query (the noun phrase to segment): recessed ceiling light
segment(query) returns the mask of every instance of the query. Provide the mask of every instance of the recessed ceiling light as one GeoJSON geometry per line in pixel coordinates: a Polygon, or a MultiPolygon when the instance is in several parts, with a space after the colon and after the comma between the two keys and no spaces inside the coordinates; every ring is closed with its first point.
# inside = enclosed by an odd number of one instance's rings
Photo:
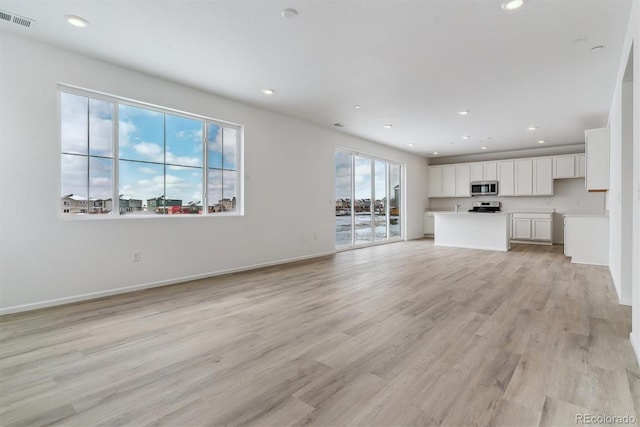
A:
{"type": "Polygon", "coordinates": [[[532,131],[534,131],[538,129],[538,127],[534,126],[531,126],[527,127],[527,130],[532,131]]]}
{"type": "Polygon", "coordinates": [[[388,124],[384,125],[384,127],[385,128],[389,129],[393,127],[393,125],[391,124],[388,124]]]}
{"type": "Polygon", "coordinates": [[[298,14],[298,10],[292,8],[283,9],[281,13],[284,18],[289,19],[293,19],[297,18],[298,14]]]}
{"type": "Polygon", "coordinates": [[[264,88],[266,89],[262,89],[262,92],[267,95],[271,95],[275,93],[275,90],[270,88],[264,88]]]}
{"type": "Polygon", "coordinates": [[[410,147],[412,147],[416,144],[412,143],[408,143],[409,148],[410,147]]]}
{"type": "Polygon", "coordinates": [[[440,154],[438,153],[440,152],[435,151],[431,154],[436,155],[440,154]]]}
{"type": "Polygon", "coordinates": [[[361,109],[361,105],[357,104],[353,107],[356,109],[361,109]]]}
{"type": "Polygon", "coordinates": [[[481,148],[481,150],[486,150],[489,148],[487,146],[483,146],[479,148],[481,148]]]}
{"type": "Polygon", "coordinates": [[[465,116],[469,114],[469,110],[460,110],[462,111],[458,111],[458,114],[462,116],[465,116]]]}
{"type": "Polygon", "coordinates": [[[89,22],[85,19],[81,17],[74,15],[65,15],[65,18],[68,23],[76,27],[83,28],[89,26],[89,22]]]}
{"type": "Polygon", "coordinates": [[[537,143],[539,144],[543,144],[547,142],[544,140],[538,140],[537,143]]]}
{"type": "Polygon", "coordinates": [[[524,0],[508,0],[503,2],[501,6],[503,8],[502,9],[511,11],[519,8],[524,5],[524,0]]]}
{"type": "Polygon", "coordinates": [[[591,49],[591,52],[599,52],[603,50],[604,48],[604,46],[600,45],[601,46],[596,46],[591,49]]]}
{"type": "Polygon", "coordinates": [[[462,136],[461,138],[466,140],[471,138],[469,137],[471,136],[462,136]]]}
{"type": "Polygon", "coordinates": [[[343,128],[344,126],[344,125],[338,122],[336,123],[334,123],[333,126],[343,128]]]}

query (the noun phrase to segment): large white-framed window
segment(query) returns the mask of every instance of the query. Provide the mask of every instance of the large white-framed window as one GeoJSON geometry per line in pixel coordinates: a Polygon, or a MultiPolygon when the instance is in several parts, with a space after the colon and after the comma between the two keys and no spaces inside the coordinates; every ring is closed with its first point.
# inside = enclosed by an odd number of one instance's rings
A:
{"type": "Polygon", "coordinates": [[[59,89],[61,166],[61,200],[59,211],[62,216],[143,216],[172,215],[242,215],[242,156],[243,126],[118,97],[60,85],[59,89]]]}
{"type": "Polygon", "coordinates": [[[402,205],[404,189],[402,179],[403,167],[401,163],[355,152],[337,147],[335,154],[335,217],[336,249],[347,249],[351,247],[403,239],[402,205]]]}

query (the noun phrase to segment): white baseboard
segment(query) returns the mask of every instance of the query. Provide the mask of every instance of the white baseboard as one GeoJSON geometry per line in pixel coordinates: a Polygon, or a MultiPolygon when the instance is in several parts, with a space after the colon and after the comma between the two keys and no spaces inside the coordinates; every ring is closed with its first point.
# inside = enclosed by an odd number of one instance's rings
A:
{"type": "Polygon", "coordinates": [[[628,306],[632,306],[632,303],[631,299],[623,298],[619,298],[619,304],[622,305],[628,306]]]}
{"type": "Polygon", "coordinates": [[[635,353],[638,364],[640,367],[640,343],[636,343],[634,340],[633,333],[630,333],[630,341],[633,349],[635,353]]]}
{"type": "Polygon", "coordinates": [[[0,308],[0,315],[16,313],[88,300],[145,289],[158,287],[207,278],[228,274],[272,266],[327,256],[334,255],[337,251],[330,251],[326,252],[280,260],[240,267],[170,279],[129,286],[107,290],[77,295],[32,303],[0,308]]]}

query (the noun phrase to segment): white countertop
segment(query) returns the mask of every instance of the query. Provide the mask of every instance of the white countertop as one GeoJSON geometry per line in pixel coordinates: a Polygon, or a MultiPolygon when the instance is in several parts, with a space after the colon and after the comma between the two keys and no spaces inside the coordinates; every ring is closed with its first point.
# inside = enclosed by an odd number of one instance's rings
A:
{"type": "Polygon", "coordinates": [[[608,218],[608,215],[600,214],[565,214],[562,216],[567,217],[585,217],[604,218],[608,218]]]}
{"type": "Polygon", "coordinates": [[[506,212],[511,213],[536,213],[551,214],[556,212],[555,209],[549,208],[530,208],[526,209],[519,209],[506,211],[506,212]]]}
{"type": "Polygon", "coordinates": [[[504,215],[508,215],[508,213],[503,211],[497,212],[475,212],[461,211],[457,212],[453,211],[436,211],[434,212],[428,212],[430,213],[442,215],[472,215],[476,216],[481,215],[479,216],[486,215],[497,216],[504,215]]]}

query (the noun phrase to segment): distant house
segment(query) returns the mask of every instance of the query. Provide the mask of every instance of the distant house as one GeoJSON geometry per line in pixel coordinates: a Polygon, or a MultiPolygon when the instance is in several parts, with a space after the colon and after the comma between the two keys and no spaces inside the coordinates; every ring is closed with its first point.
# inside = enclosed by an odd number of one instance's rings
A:
{"type": "Polygon", "coordinates": [[[167,198],[163,195],[156,198],[150,199],[147,200],[147,210],[150,212],[154,212],[166,214],[170,214],[181,213],[182,204],[182,200],[178,199],[171,199],[167,198]]]}
{"type": "Polygon", "coordinates": [[[355,201],[355,212],[370,212],[371,200],[369,199],[360,199],[355,201]]]}
{"type": "Polygon", "coordinates": [[[210,204],[208,208],[208,212],[210,213],[230,211],[236,211],[236,198],[235,196],[231,199],[224,198],[220,200],[219,199],[217,204],[210,204]]]}
{"type": "MultiPolygon", "coordinates": [[[[143,201],[140,199],[136,199],[122,195],[119,195],[119,210],[121,213],[140,212],[143,210],[143,201]]],[[[109,211],[113,211],[113,206],[112,199],[105,199],[105,210],[109,211]]]]}
{"type": "Polygon", "coordinates": [[[182,213],[185,214],[198,214],[202,213],[203,206],[201,201],[191,201],[186,204],[182,205],[182,213]]]}
{"type": "Polygon", "coordinates": [[[88,213],[88,198],[72,194],[68,195],[62,196],[61,200],[62,204],[62,212],[71,214],[88,213]]]}

